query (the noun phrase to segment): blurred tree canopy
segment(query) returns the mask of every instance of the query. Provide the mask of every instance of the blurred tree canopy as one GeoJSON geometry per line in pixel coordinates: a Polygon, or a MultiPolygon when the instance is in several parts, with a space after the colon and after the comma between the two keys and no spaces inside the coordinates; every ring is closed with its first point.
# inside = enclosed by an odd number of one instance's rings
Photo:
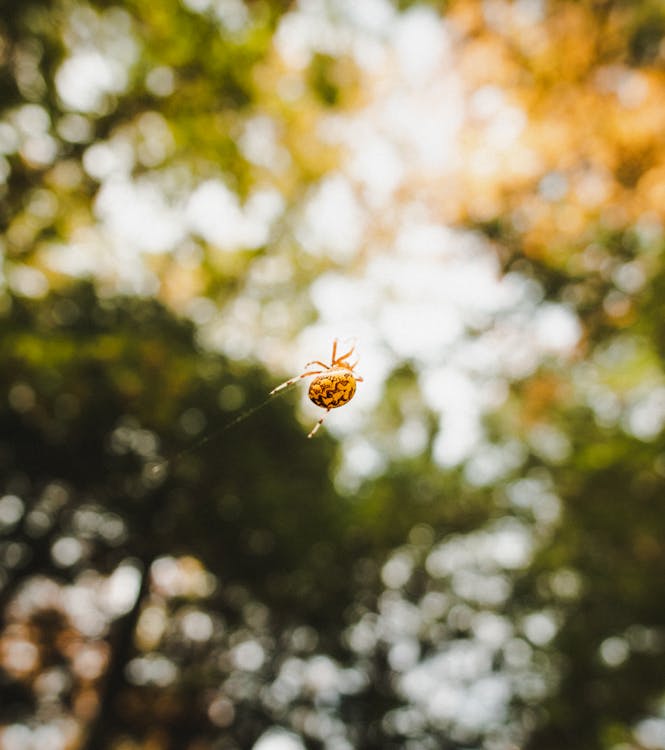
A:
{"type": "MultiPolygon", "coordinates": [[[[655,0],[459,0],[354,4],[265,0],[3,0],[0,4],[0,394],[0,746],[13,750],[317,748],[658,750],[665,747],[664,453],[665,401],[665,6],[655,0]],[[306,441],[290,395],[268,400],[280,357],[303,328],[346,308],[361,312],[376,339],[384,379],[355,437],[306,441]],[[445,330],[445,314],[431,322],[418,305],[402,350],[390,338],[405,308],[392,307],[424,255],[409,255],[393,286],[380,284],[423,216],[471,257],[489,258],[511,301],[465,318],[453,346],[432,335],[420,357],[409,353],[426,329],[445,330]],[[444,360],[468,360],[485,398],[477,444],[457,462],[442,460],[438,446],[455,421],[440,407],[457,380],[429,377],[444,360]],[[571,345],[550,344],[562,330],[542,320],[562,321],[577,332],[571,345]],[[324,289],[323,281],[352,285],[358,303],[324,289]],[[425,59],[433,37],[447,39],[445,50],[425,59]],[[443,134],[454,146],[440,157],[443,134]]],[[[429,274],[454,274],[458,256],[425,255],[429,274]]],[[[480,260],[459,297],[483,296],[480,260]]]]}

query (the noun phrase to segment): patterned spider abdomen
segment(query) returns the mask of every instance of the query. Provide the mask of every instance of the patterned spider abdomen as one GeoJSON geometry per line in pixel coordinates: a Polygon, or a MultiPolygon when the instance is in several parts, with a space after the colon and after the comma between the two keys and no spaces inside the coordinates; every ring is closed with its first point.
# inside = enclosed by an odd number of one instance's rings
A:
{"type": "Polygon", "coordinates": [[[356,391],[356,381],[352,372],[344,368],[335,368],[318,375],[310,384],[308,394],[311,401],[318,406],[327,409],[337,408],[349,402],[353,397],[356,391]]]}

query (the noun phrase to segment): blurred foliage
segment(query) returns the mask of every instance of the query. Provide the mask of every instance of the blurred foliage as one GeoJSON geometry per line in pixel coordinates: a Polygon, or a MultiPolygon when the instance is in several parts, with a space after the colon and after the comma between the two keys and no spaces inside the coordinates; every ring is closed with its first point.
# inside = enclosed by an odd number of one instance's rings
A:
{"type": "Polygon", "coordinates": [[[0,416],[2,475],[2,605],[5,615],[2,721],[28,720],[47,674],[59,675],[57,689],[45,691],[80,721],[94,715],[100,699],[103,707],[87,747],[111,747],[124,731],[143,737],[170,727],[172,747],[214,734],[226,720],[206,719],[206,711],[219,697],[215,687],[228,682],[226,695],[239,695],[223,710],[238,717],[224,747],[248,747],[271,721],[269,706],[258,711],[255,694],[283,662],[315,647],[339,656],[339,628],[357,593],[350,562],[384,549],[405,533],[408,515],[377,542],[366,537],[371,526],[358,517],[359,506],[336,493],[328,481],[329,438],[306,443],[285,402],[275,399],[230,430],[214,437],[215,425],[232,423],[249,406],[263,403],[270,384],[263,373],[197,350],[191,325],[176,321],[154,301],[116,298],[98,301],[91,286],[55,293],[39,304],[13,298],[2,320],[2,390],[9,395],[0,416]],[[140,593],[127,613],[112,613],[102,581],[124,567],[137,572],[140,593]],[[178,680],[134,674],[143,652],[177,670],[178,680]],[[260,658],[246,673],[234,668],[232,653],[245,640],[260,658]],[[71,613],[67,598],[89,590],[89,612],[71,613]],[[21,659],[17,641],[40,643],[33,658],[21,659]],[[213,437],[197,447],[196,436],[211,428],[213,437]]]}
{"type": "MultiPolygon", "coordinates": [[[[370,262],[371,242],[354,257],[306,251],[298,225],[325,178],[340,168],[343,149],[329,125],[367,105],[386,82],[325,37],[311,54],[290,63],[277,47],[284,20],[305,2],[3,0],[0,4],[0,228],[2,235],[0,462],[0,743],[6,748],[249,749],[268,728],[281,725],[314,750],[443,748],[617,750],[665,747],[664,484],[665,362],[665,6],[655,0],[394,2],[399,12],[437,12],[454,31],[454,60],[473,105],[459,143],[459,172],[433,177],[428,192],[419,173],[400,189],[418,197],[442,226],[471,230],[491,243],[503,275],[529,281],[542,305],[557,303],[573,314],[582,332],[571,357],[546,356],[525,373],[506,378],[504,396],[485,418],[486,440],[464,464],[444,469],[433,460],[439,419],[422,396],[417,363],[403,363],[389,374],[369,431],[382,468],[345,487],[338,449],[325,433],[310,442],[293,416],[293,398],[265,400],[276,379],[248,361],[213,354],[204,344],[211,319],[231,338],[236,305],[284,340],[314,314],[310,283],[334,268],[352,275],[370,262]],[[157,186],[168,210],[179,211],[203,184],[224,185],[237,214],[253,210],[257,196],[276,193],[283,203],[264,235],[228,239],[191,224],[166,250],[156,223],[123,255],[125,239],[111,236],[101,197],[116,180],[146,191],[157,186]],[[102,85],[75,90],[65,79],[99,63],[102,85]],[[400,453],[401,429],[411,420],[422,426],[420,450],[400,453]],[[142,287],[130,274],[134,250],[140,257],[142,287]],[[69,248],[75,271],[54,262],[69,248]],[[72,284],[71,276],[93,276],[95,282],[72,284]],[[119,294],[136,283],[143,296],[119,294]]],[[[368,224],[383,246],[392,213],[378,208],[368,224]]]]}
{"type": "Polygon", "coordinates": [[[344,697],[346,730],[363,747],[390,747],[380,727],[382,714],[399,703],[381,650],[361,669],[340,634],[360,613],[375,609],[380,587],[376,564],[420,523],[426,543],[436,529],[467,531],[487,516],[488,496],[439,506],[436,498],[458,494],[459,482],[432,473],[430,464],[398,468],[354,498],[337,494],[328,480],[331,439],[306,442],[286,403],[274,398],[243,421],[248,406],[263,404],[269,385],[264,373],[197,349],[191,325],[174,319],[156,302],[131,298],[98,299],[90,284],[55,292],[40,303],[12,297],[2,319],[2,390],[9,395],[0,415],[2,475],[2,606],[4,613],[2,692],[2,722],[38,727],[46,701],[69,746],[116,747],[125,733],[176,748],[215,739],[214,747],[247,747],[274,721],[296,727],[309,700],[317,711],[316,683],[294,703],[281,673],[310,657],[330,669],[345,668],[349,686],[344,697]],[[114,611],[113,582],[124,572],[127,602],[114,611]],[[215,425],[236,423],[231,431],[216,430],[215,425]],[[70,598],[81,597],[81,611],[70,598]]]}

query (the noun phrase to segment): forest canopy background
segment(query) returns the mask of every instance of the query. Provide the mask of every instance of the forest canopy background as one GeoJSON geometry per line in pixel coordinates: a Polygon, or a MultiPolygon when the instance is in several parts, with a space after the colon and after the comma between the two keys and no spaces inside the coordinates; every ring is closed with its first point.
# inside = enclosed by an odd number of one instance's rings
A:
{"type": "Polygon", "coordinates": [[[271,750],[428,748],[657,750],[665,747],[664,485],[665,357],[665,7],[657,0],[451,0],[444,2],[221,0],[5,0],[0,3],[0,612],[0,746],[9,749],[271,750]],[[269,390],[313,359],[326,359],[334,336],[357,340],[363,380],[351,405],[331,414],[314,441],[303,438],[320,413],[297,388],[196,448],[198,443],[266,400],[269,390]]]}

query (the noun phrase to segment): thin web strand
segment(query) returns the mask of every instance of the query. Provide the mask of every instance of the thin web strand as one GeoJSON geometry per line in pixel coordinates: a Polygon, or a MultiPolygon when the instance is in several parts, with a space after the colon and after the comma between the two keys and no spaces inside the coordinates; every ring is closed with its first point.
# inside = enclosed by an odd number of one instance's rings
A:
{"type": "Polygon", "coordinates": [[[277,392],[271,392],[266,399],[244,411],[228,423],[216,430],[205,436],[188,447],[170,457],[155,461],[153,465],[150,469],[150,473],[153,479],[161,479],[165,474],[168,469],[172,467],[185,456],[197,451],[205,445],[219,438],[228,431],[246,420],[264,407],[272,400],[281,396],[291,389],[297,383],[294,383],[289,386],[277,392]]]}

